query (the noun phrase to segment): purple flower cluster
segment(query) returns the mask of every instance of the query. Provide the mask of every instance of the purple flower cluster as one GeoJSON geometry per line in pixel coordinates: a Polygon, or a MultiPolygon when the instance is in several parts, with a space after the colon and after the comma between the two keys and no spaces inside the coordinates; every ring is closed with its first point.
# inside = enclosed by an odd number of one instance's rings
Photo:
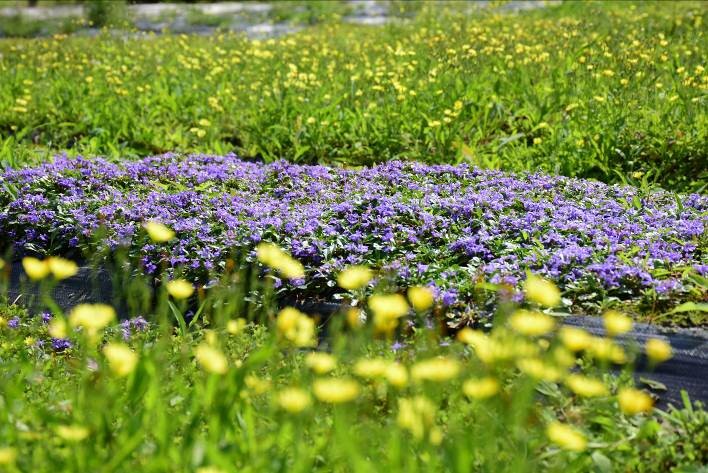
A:
{"type": "Polygon", "coordinates": [[[685,292],[688,273],[708,274],[708,197],[643,191],[636,188],[541,174],[514,174],[466,166],[430,165],[394,161],[370,168],[355,170],[281,163],[263,164],[243,161],[235,156],[175,155],[169,154],[118,164],[103,160],[61,157],[39,167],[5,172],[0,191],[0,241],[14,242],[15,250],[53,253],[90,252],[98,245],[127,246],[148,272],[162,265],[183,267],[195,273],[215,270],[234,249],[251,249],[260,241],[275,241],[305,263],[308,269],[307,288],[327,288],[338,271],[350,264],[364,264],[397,272],[402,284],[428,284],[434,286],[441,301],[449,306],[469,296],[476,282],[488,281],[515,285],[522,281],[528,269],[557,281],[569,294],[595,287],[619,291],[631,298],[649,288],[663,293],[685,292]],[[148,241],[140,225],[147,220],[161,221],[176,230],[177,239],[166,246],[148,241]],[[93,235],[103,226],[105,238],[97,243],[93,235]]]}

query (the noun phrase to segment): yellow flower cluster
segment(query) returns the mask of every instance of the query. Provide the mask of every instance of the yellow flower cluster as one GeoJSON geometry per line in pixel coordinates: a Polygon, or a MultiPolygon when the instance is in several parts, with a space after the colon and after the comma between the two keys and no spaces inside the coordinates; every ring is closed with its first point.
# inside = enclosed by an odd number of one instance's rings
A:
{"type": "Polygon", "coordinates": [[[303,265],[285,252],[276,245],[269,243],[260,243],[256,249],[258,261],[267,266],[276,270],[287,279],[299,279],[305,276],[303,265]]]}
{"type": "Polygon", "coordinates": [[[283,339],[298,347],[308,347],[316,345],[316,330],[314,320],[298,310],[291,307],[286,307],[278,313],[276,323],[276,328],[279,336],[283,339]]]}

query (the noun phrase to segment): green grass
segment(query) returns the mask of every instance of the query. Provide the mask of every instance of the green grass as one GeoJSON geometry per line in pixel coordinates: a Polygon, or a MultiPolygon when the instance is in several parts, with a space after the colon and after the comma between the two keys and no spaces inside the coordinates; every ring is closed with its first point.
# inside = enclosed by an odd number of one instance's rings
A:
{"type": "Polygon", "coordinates": [[[474,17],[424,6],[415,20],[381,27],[365,27],[329,22],[280,39],[253,42],[228,33],[214,37],[176,36],[130,39],[107,34],[94,38],[0,40],[0,163],[16,166],[45,159],[56,152],[124,158],[170,151],[235,152],[247,157],[356,166],[397,158],[430,162],[471,162],[482,167],[534,170],[620,182],[640,179],[675,190],[704,190],[706,174],[706,135],[705,8],[693,2],[625,4],[575,2],[517,15],[480,13],[474,17]]]}
{"type": "MultiPolygon", "coordinates": [[[[350,471],[462,471],[658,471],[697,471],[708,459],[705,447],[708,417],[702,405],[685,399],[681,407],[634,413],[618,405],[618,393],[631,384],[631,360],[644,348],[633,345],[626,350],[628,365],[619,376],[610,374],[606,358],[592,348],[575,360],[554,330],[542,336],[518,333],[507,324],[513,307],[500,307],[491,336],[468,333],[467,344],[442,337],[435,328],[407,328],[406,320],[430,317],[424,309],[400,317],[397,329],[386,328],[387,335],[375,334],[383,312],[362,300],[357,303],[369,316],[365,325],[351,324],[356,319],[341,313],[331,320],[318,348],[306,325],[288,323],[272,306],[246,303],[235,278],[225,275],[220,284],[194,297],[201,310],[191,324],[182,317],[188,305],[159,289],[150,315],[151,327],[144,332],[131,328],[128,341],[115,321],[97,322],[98,307],[83,307],[86,317],[55,311],[52,325],[13,306],[0,306],[0,356],[4,362],[0,378],[0,467],[7,471],[173,471],[177,472],[350,471]],[[570,369],[601,382],[597,397],[584,397],[570,389],[570,369]],[[48,345],[66,319],[75,328],[65,332],[74,347],[56,354],[48,345]],[[465,381],[486,378],[499,382],[483,399],[481,390],[465,381]],[[332,396],[347,394],[343,380],[354,380],[354,392],[341,403],[332,403],[332,396]],[[548,426],[558,421],[577,433],[548,434],[548,426]],[[336,379],[328,395],[317,387],[320,380],[336,379]],[[312,350],[330,354],[332,358],[313,360],[312,350]],[[397,352],[391,349],[393,337],[405,344],[397,352]],[[380,360],[365,368],[360,362],[373,359],[380,360]],[[531,359],[540,364],[541,371],[528,364],[531,359]]],[[[267,280],[259,285],[263,295],[270,291],[267,280]]],[[[613,343],[596,337],[594,343],[613,343]]]]}

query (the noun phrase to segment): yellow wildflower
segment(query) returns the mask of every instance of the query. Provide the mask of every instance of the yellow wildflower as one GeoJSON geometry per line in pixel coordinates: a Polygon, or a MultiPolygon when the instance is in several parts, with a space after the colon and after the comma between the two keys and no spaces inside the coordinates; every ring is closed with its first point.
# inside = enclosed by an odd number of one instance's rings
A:
{"type": "Polygon", "coordinates": [[[386,373],[389,364],[387,360],[380,358],[375,358],[371,359],[361,359],[356,362],[353,369],[354,374],[363,378],[372,378],[383,377],[386,373]]]}
{"type": "Polygon", "coordinates": [[[51,272],[57,280],[61,280],[69,278],[77,274],[78,270],[78,266],[75,262],[59,257],[51,257],[47,259],[48,266],[51,272]]]}
{"type": "Polygon", "coordinates": [[[293,307],[286,307],[279,312],[276,321],[276,330],[281,337],[299,347],[315,346],[316,345],[314,320],[293,307]]]}
{"type": "Polygon", "coordinates": [[[518,333],[529,336],[538,336],[543,335],[551,331],[555,326],[555,321],[553,317],[539,312],[533,312],[525,310],[516,310],[510,317],[509,322],[511,327],[518,333]]]}
{"type": "Polygon", "coordinates": [[[644,412],[648,412],[652,409],[653,403],[653,399],[646,392],[633,388],[622,388],[618,394],[618,401],[620,409],[625,415],[633,415],[644,412]]]}
{"type": "Polygon", "coordinates": [[[306,366],[316,373],[321,375],[329,373],[336,368],[337,364],[336,358],[330,354],[322,352],[311,352],[306,355],[305,360],[306,366]]]}
{"type": "Polygon", "coordinates": [[[501,387],[501,386],[498,380],[492,377],[484,377],[477,379],[469,379],[464,382],[462,388],[465,395],[473,399],[486,399],[491,397],[498,393],[501,387]]]}
{"type": "Polygon", "coordinates": [[[284,389],[278,393],[276,400],[277,404],[283,409],[288,412],[295,414],[299,413],[308,408],[311,403],[310,395],[305,391],[299,388],[292,387],[284,389]]]}
{"type": "Polygon", "coordinates": [[[624,363],[627,361],[625,352],[622,347],[616,344],[612,340],[604,338],[594,337],[593,336],[591,345],[589,349],[590,353],[598,359],[605,361],[611,361],[618,364],[624,363]]]}
{"type": "Polygon", "coordinates": [[[434,304],[434,296],[431,288],[418,286],[409,288],[407,292],[408,298],[414,310],[421,312],[429,309],[434,304]]]}
{"type": "Polygon", "coordinates": [[[153,242],[158,243],[163,243],[172,240],[175,236],[175,232],[165,225],[161,223],[153,221],[149,221],[144,224],[144,227],[150,238],[153,242]]]}
{"type": "Polygon", "coordinates": [[[271,383],[269,379],[263,379],[258,377],[254,375],[249,375],[244,378],[245,384],[249,390],[256,394],[262,394],[268,391],[271,387],[271,383]]]}
{"type": "Polygon", "coordinates": [[[423,396],[417,396],[413,398],[403,398],[399,399],[399,412],[397,418],[397,422],[400,427],[409,431],[417,440],[421,440],[427,431],[433,427],[435,418],[435,407],[431,400],[423,396]]]}
{"type": "Polygon", "coordinates": [[[248,322],[243,318],[239,318],[234,320],[229,320],[226,325],[226,330],[229,334],[234,335],[241,333],[246,326],[248,322]]]}
{"type": "Polygon", "coordinates": [[[133,372],[138,362],[138,355],[125,345],[117,343],[110,343],[103,348],[103,352],[109,363],[110,368],[117,376],[122,377],[126,376],[133,372]]]}
{"type": "Polygon", "coordinates": [[[37,281],[43,279],[49,275],[50,271],[49,265],[46,260],[40,260],[36,258],[32,257],[24,257],[22,260],[22,265],[26,274],[33,280],[37,281]]]}
{"type": "Polygon", "coordinates": [[[317,399],[323,402],[335,404],[348,402],[352,401],[358,397],[360,390],[359,384],[355,381],[344,378],[327,378],[316,380],[313,384],[313,391],[317,399]]]}
{"type": "Polygon", "coordinates": [[[548,280],[532,274],[529,274],[524,284],[527,299],[546,307],[555,307],[559,305],[561,301],[561,296],[560,291],[554,283],[548,280]]]}
{"type": "Polygon", "coordinates": [[[298,279],[304,277],[304,268],[302,264],[293,258],[277,246],[271,243],[260,243],[256,248],[256,252],[258,260],[267,266],[280,272],[286,279],[298,279]]]}
{"type": "Polygon", "coordinates": [[[397,388],[402,388],[406,386],[408,382],[408,372],[406,368],[401,364],[397,362],[391,362],[387,367],[385,373],[386,380],[392,385],[397,388]]]}
{"type": "Polygon", "coordinates": [[[602,381],[576,374],[571,374],[565,379],[565,383],[572,392],[582,397],[590,397],[605,396],[609,393],[608,389],[602,381]]]}
{"type": "Polygon", "coordinates": [[[655,363],[660,363],[672,358],[672,348],[669,343],[660,339],[652,338],[647,340],[645,346],[645,351],[650,360],[655,363]]]}
{"type": "Polygon", "coordinates": [[[186,299],[190,297],[194,292],[194,286],[189,282],[183,279],[177,279],[168,281],[166,285],[167,291],[172,297],[178,300],[186,299]]]}
{"type": "Polygon", "coordinates": [[[608,335],[612,337],[623,334],[631,330],[633,324],[631,319],[627,316],[617,311],[609,310],[603,316],[603,323],[608,335]]]}
{"type": "Polygon", "coordinates": [[[337,277],[337,284],[344,289],[351,290],[359,289],[367,285],[374,275],[368,267],[357,265],[351,266],[342,271],[337,277]]]}
{"type": "Polygon", "coordinates": [[[380,317],[386,319],[395,319],[403,316],[407,314],[409,307],[404,297],[399,294],[390,294],[388,295],[373,295],[368,299],[368,304],[376,317],[380,317]]]}
{"type": "Polygon", "coordinates": [[[225,374],[228,369],[228,360],[220,350],[207,344],[202,344],[195,349],[195,357],[202,368],[209,373],[220,374],[225,374]]]}
{"type": "Polygon", "coordinates": [[[517,366],[519,370],[535,379],[553,382],[561,378],[562,374],[561,370],[537,358],[529,358],[525,359],[517,360],[517,366]]]}
{"type": "Polygon", "coordinates": [[[558,422],[553,422],[547,426],[546,433],[551,442],[566,450],[577,452],[581,452],[587,449],[587,439],[582,433],[569,425],[558,422]]]}
{"type": "Polygon", "coordinates": [[[110,306],[103,304],[80,304],[73,308],[69,316],[69,324],[73,327],[83,327],[87,329],[90,334],[94,334],[105,327],[116,318],[115,310],[110,306]]]}
{"type": "Polygon", "coordinates": [[[574,352],[578,352],[586,349],[592,344],[592,337],[586,330],[579,328],[568,326],[564,326],[559,329],[558,336],[565,347],[574,352]]]}
{"type": "Polygon", "coordinates": [[[461,365],[457,360],[443,356],[420,361],[411,367],[411,375],[414,380],[424,380],[436,382],[443,382],[455,378],[459,373],[461,369],[461,365]]]}
{"type": "Polygon", "coordinates": [[[67,441],[72,442],[79,442],[87,438],[89,434],[89,430],[85,427],[77,425],[63,425],[56,428],[56,432],[59,437],[67,441]]]}

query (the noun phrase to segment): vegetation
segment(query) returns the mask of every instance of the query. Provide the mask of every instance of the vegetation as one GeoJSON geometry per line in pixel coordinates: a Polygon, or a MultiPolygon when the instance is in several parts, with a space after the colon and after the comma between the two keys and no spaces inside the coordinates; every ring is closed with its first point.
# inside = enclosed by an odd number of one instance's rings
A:
{"type": "Polygon", "coordinates": [[[705,9],[698,3],[644,3],[636,5],[572,2],[514,16],[481,12],[471,16],[451,10],[425,9],[413,20],[373,28],[330,22],[278,39],[250,41],[236,35],[130,38],[107,33],[95,38],[67,37],[33,40],[3,40],[0,44],[0,158],[7,167],[44,159],[57,152],[125,158],[171,151],[229,152],[270,161],[282,158],[295,162],[358,166],[394,159],[441,163],[465,162],[488,168],[545,171],[612,182],[655,183],[676,190],[702,190],[705,184],[706,132],[705,9]]]}
{"type": "MultiPolygon", "coordinates": [[[[453,340],[441,337],[430,311],[433,296],[426,288],[411,288],[406,295],[378,291],[367,300],[356,296],[372,275],[366,268],[351,268],[341,274],[338,281],[358,303],[329,321],[326,334],[319,338],[314,320],[294,308],[252,307],[243,298],[238,279],[227,276],[210,289],[198,292],[184,279],[163,278],[149,320],[137,316],[116,325],[112,306],[80,304],[65,315],[56,309],[34,318],[24,313],[2,313],[0,355],[4,361],[0,379],[0,465],[9,471],[196,471],[200,472],[261,471],[579,471],[598,470],[667,471],[673,467],[692,472],[708,461],[705,409],[684,396],[684,406],[654,411],[650,395],[631,386],[631,361],[643,350],[654,364],[671,357],[671,347],[660,339],[623,349],[614,338],[630,329],[632,321],[618,313],[605,314],[606,337],[595,337],[580,329],[557,327],[554,319],[541,310],[559,303],[559,291],[549,282],[534,277],[526,284],[526,309],[517,309],[508,301],[499,306],[490,335],[466,328],[453,340]],[[192,303],[200,308],[190,321],[183,316],[192,303]],[[612,365],[627,366],[618,377],[607,370],[612,365]]],[[[57,257],[43,262],[24,260],[27,275],[46,289],[77,271],[72,262],[57,257]]],[[[259,259],[275,269],[259,285],[262,295],[272,290],[272,275],[297,277],[302,266],[275,247],[259,247],[259,259]]],[[[157,242],[170,237],[169,228],[154,227],[149,231],[157,242]]]]}

